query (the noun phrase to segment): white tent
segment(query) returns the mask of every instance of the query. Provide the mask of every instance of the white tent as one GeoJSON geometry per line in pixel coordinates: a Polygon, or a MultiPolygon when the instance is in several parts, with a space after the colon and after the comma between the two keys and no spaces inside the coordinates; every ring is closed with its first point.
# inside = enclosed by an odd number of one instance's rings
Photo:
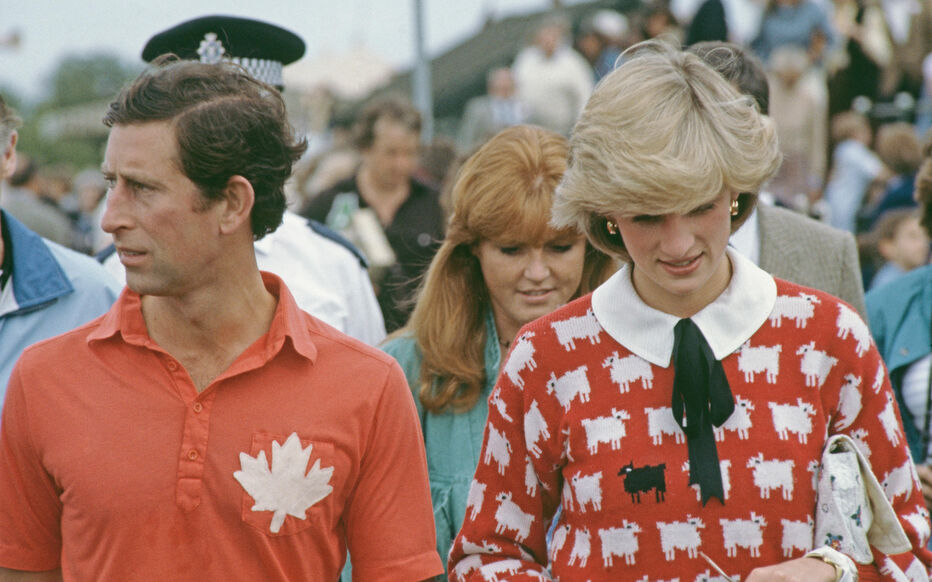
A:
{"type": "Polygon", "coordinates": [[[339,53],[324,52],[314,58],[306,58],[285,67],[283,71],[284,84],[288,91],[309,92],[322,88],[329,89],[336,97],[351,100],[356,100],[364,97],[388,81],[395,72],[393,67],[372,51],[360,45],[345,52],[339,53]]]}

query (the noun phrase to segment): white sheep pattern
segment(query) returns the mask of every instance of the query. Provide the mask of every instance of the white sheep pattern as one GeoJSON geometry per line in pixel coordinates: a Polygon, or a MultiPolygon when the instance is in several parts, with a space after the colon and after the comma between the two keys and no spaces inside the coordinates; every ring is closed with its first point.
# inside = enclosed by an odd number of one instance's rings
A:
{"type": "Polygon", "coordinates": [[[811,402],[804,402],[801,398],[797,398],[797,404],[783,404],[769,401],[768,405],[771,410],[774,427],[780,440],[787,440],[789,432],[796,433],[799,443],[806,444],[809,436],[813,429],[811,418],[816,412],[811,402]]]}
{"type": "Polygon", "coordinates": [[[737,551],[739,547],[748,549],[751,557],[760,557],[760,548],[763,543],[763,529],[767,526],[764,517],[751,512],[749,519],[738,519],[734,520],[720,519],[723,535],[723,541],[727,557],[737,557],[737,551]]]}
{"type": "Polygon", "coordinates": [[[639,547],[637,535],[641,530],[637,523],[630,522],[623,520],[622,527],[602,529],[598,530],[602,550],[603,566],[607,568],[613,566],[613,556],[624,557],[626,565],[633,565],[635,561],[635,555],[638,551],[639,547]]]}
{"type": "Polygon", "coordinates": [[[497,524],[494,533],[503,534],[510,530],[516,531],[514,538],[518,543],[522,542],[529,536],[531,526],[535,517],[531,514],[524,513],[518,505],[512,501],[511,493],[505,492],[499,494],[496,498],[499,502],[499,506],[496,511],[495,516],[497,524]]]}
{"type": "Polygon", "coordinates": [[[782,496],[784,500],[791,500],[794,488],[793,475],[794,460],[764,460],[763,453],[759,454],[749,459],[747,467],[751,469],[754,483],[760,490],[761,497],[769,500],[771,489],[782,489],[782,496]]]}
{"type": "Polygon", "coordinates": [[[587,376],[587,365],[583,365],[564,374],[558,378],[552,371],[550,380],[546,383],[546,389],[548,394],[555,393],[557,399],[565,410],[569,410],[572,401],[578,397],[581,402],[589,402],[591,390],[587,376]]]}
{"type": "Polygon", "coordinates": [[[596,454],[600,443],[610,444],[612,450],[619,450],[622,438],[626,436],[625,421],[630,419],[630,415],[624,410],[617,410],[613,408],[610,416],[598,417],[591,419],[582,419],[582,423],[586,433],[587,445],[590,454],[596,454]]]}
{"type": "Polygon", "coordinates": [[[820,300],[814,295],[802,292],[795,296],[789,296],[779,295],[776,299],[775,303],[769,318],[773,327],[781,327],[782,318],[794,319],[797,329],[805,328],[809,319],[813,317],[814,313],[814,306],[820,304],[820,300]]]}
{"type": "Polygon", "coordinates": [[[530,339],[535,336],[533,332],[528,331],[523,333],[517,338],[506,363],[503,368],[504,374],[510,379],[512,383],[521,388],[524,388],[524,381],[520,373],[526,368],[532,372],[537,366],[535,359],[534,361],[535,348],[530,339]]]}
{"type": "Polygon", "coordinates": [[[802,356],[800,363],[800,370],[805,376],[805,383],[807,387],[817,387],[821,389],[825,382],[830,371],[839,360],[825,352],[815,348],[815,342],[812,341],[799,347],[796,354],[802,356]]]}
{"type": "Polygon", "coordinates": [[[588,339],[592,345],[600,343],[601,326],[590,308],[584,315],[571,317],[565,320],[558,321],[554,321],[550,324],[557,336],[558,341],[568,352],[575,349],[575,340],[580,339],[588,339]]]}
{"type": "Polygon", "coordinates": [[[611,380],[619,386],[620,393],[627,393],[630,389],[630,384],[639,380],[643,389],[653,389],[653,370],[651,364],[637,355],[631,355],[621,358],[617,352],[614,352],[603,361],[602,368],[609,368],[611,380]]]}
{"type": "Polygon", "coordinates": [[[782,345],[752,347],[749,341],[743,344],[738,355],[738,368],[744,375],[745,381],[749,383],[754,382],[756,375],[764,372],[766,382],[772,384],[776,382],[779,372],[779,361],[782,345]]]}
{"type": "Polygon", "coordinates": [[[841,339],[845,339],[851,336],[856,342],[856,353],[861,358],[870,346],[872,341],[872,337],[868,327],[857,313],[843,304],[838,304],[839,312],[836,322],[838,331],[837,336],[841,339]]]}

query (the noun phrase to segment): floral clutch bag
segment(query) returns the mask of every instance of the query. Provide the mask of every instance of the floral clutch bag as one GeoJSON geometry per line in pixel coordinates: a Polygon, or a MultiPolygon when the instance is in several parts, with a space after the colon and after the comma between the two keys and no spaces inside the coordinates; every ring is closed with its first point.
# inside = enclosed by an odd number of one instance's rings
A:
{"type": "Polygon", "coordinates": [[[849,556],[857,562],[866,564],[873,563],[871,546],[886,554],[894,554],[910,551],[911,545],[882,487],[873,473],[869,463],[852,439],[846,435],[841,434],[830,437],[824,448],[817,486],[817,499],[813,547],[828,546],[849,556]]]}

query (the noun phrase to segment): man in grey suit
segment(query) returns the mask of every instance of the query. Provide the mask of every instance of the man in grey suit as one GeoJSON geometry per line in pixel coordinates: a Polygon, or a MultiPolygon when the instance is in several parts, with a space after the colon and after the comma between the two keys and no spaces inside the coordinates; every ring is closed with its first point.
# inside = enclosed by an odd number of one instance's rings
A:
{"type": "Polygon", "coordinates": [[[751,258],[763,269],[778,277],[800,284],[825,291],[842,299],[851,305],[862,317],[866,317],[863,287],[855,239],[851,233],[830,226],[793,211],[761,202],[745,224],[733,235],[730,242],[738,250],[751,258]]]}
{"type": "MultiPolygon", "coordinates": [[[[852,234],[832,227],[795,212],[768,204],[766,194],[762,193],[756,209],[740,229],[731,236],[730,244],[765,270],[778,277],[827,292],[846,301],[866,320],[866,311],[856,243],[852,234]]],[[[743,93],[755,99],[762,113],[767,114],[769,107],[769,86],[764,68],[757,58],[741,46],[732,43],[712,41],[693,44],[688,50],[699,56],[732,83],[743,93]]]]}

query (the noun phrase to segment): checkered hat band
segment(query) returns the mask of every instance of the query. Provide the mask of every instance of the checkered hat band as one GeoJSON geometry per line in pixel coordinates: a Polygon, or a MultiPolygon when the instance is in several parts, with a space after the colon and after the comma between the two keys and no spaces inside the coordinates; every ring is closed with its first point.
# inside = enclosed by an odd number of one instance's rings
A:
{"type": "Polygon", "coordinates": [[[281,62],[277,61],[263,59],[231,57],[231,61],[242,66],[252,76],[256,79],[272,86],[283,86],[283,81],[282,70],[283,66],[281,62]]]}

